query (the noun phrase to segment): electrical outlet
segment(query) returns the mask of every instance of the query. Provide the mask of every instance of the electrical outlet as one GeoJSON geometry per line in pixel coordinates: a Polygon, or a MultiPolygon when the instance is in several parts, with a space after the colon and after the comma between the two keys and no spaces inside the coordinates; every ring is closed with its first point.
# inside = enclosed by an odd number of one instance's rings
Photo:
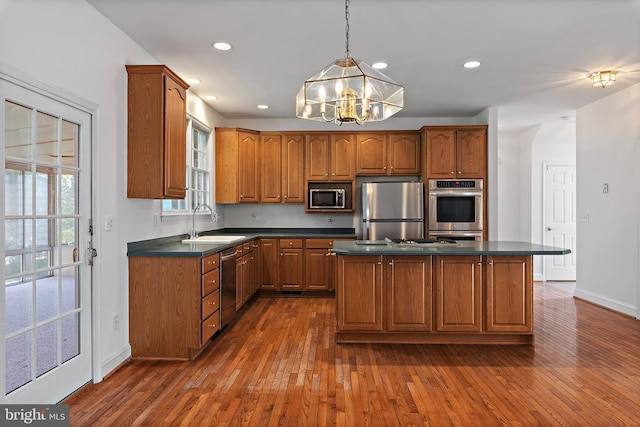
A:
{"type": "Polygon", "coordinates": [[[116,313],[113,317],[113,332],[118,331],[119,327],[119,315],[117,314],[116,313]]]}
{"type": "Polygon", "coordinates": [[[114,220],[113,216],[109,215],[106,215],[105,218],[105,231],[113,231],[114,227],[114,220]]]}

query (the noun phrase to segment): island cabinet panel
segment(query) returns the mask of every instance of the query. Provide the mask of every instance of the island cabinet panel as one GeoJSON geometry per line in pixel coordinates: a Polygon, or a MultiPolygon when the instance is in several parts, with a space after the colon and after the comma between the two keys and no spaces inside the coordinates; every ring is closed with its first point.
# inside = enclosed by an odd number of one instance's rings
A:
{"type": "Polygon", "coordinates": [[[435,258],[436,306],[436,330],[443,332],[480,332],[482,328],[482,264],[480,256],[439,256],[435,258]]]}
{"type": "Polygon", "coordinates": [[[338,274],[337,283],[337,327],[339,331],[382,331],[383,326],[382,319],[382,256],[339,256],[337,270],[338,274]]]}
{"type": "Polygon", "coordinates": [[[386,314],[386,329],[390,331],[432,331],[432,257],[418,256],[399,256],[397,257],[384,257],[384,274],[386,314]]]}
{"type": "Polygon", "coordinates": [[[190,87],[168,68],[162,65],[127,65],[128,79],[128,128],[127,197],[134,198],[163,199],[181,199],[185,197],[186,187],[185,165],[186,161],[186,90],[190,87]]]}
{"type": "Polygon", "coordinates": [[[485,261],[486,269],[485,277],[486,287],[486,330],[494,332],[533,332],[533,285],[532,256],[487,256],[485,261]]]}

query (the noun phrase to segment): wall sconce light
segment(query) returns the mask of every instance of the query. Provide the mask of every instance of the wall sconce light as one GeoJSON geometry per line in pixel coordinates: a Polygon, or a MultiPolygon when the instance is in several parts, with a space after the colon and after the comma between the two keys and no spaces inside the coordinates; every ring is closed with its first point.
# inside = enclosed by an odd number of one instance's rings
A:
{"type": "Polygon", "coordinates": [[[608,71],[603,71],[595,72],[591,74],[592,86],[598,86],[604,88],[609,85],[614,83],[616,79],[616,71],[610,70],[608,71]]]}

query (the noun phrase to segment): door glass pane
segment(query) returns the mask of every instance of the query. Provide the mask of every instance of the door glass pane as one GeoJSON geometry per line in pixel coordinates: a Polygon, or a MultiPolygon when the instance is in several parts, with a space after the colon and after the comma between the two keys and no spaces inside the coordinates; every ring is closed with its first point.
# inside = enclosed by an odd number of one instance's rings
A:
{"type": "Polygon", "coordinates": [[[6,340],[6,366],[12,369],[5,369],[5,388],[8,393],[31,381],[32,353],[32,333],[31,331],[12,337],[6,340]]]}
{"type": "Polygon", "coordinates": [[[58,316],[58,277],[53,275],[53,272],[49,272],[46,276],[36,281],[36,322],[40,323],[58,316]]]}
{"type": "Polygon", "coordinates": [[[5,103],[5,155],[9,157],[27,159],[32,159],[31,129],[32,127],[32,110],[6,100],[5,103]]]}
{"type": "Polygon", "coordinates": [[[37,153],[37,162],[58,164],[58,119],[50,115],[41,112],[37,112],[37,143],[36,147],[37,153]]]}
{"type": "Polygon", "coordinates": [[[79,125],[63,120],[62,121],[62,130],[61,153],[62,154],[61,165],[77,167],[78,165],[78,145],[79,125]]]}
{"type": "Polygon", "coordinates": [[[33,285],[30,276],[26,276],[23,281],[16,283],[9,283],[5,282],[5,334],[10,335],[26,328],[30,326],[32,322],[33,312],[33,285]]]}
{"type": "Polygon", "coordinates": [[[37,215],[46,215],[53,212],[53,207],[55,192],[55,182],[49,168],[39,167],[36,176],[36,198],[35,203],[37,215]]]}
{"type": "Polygon", "coordinates": [[[62,215],[74,215],[78,213],[78,209],[76,192],[77,172],[70,170],[63,170],[60,178],[61,212],[62,215]]]}
{"type": "Polygon", "coordinates": [[[36,345],[37,351],[36,376],[39,376],[49,371],[57,366],[58,354],[58,348],[57,344],[58,338],[58,321],[39,326],[36,330],[36,345]]]}
{"type": "Polygon", "coordinates": [[[25,220],[19,219],[5,219],[5,251],[9,252],[13,250],[19,250],[24,248],[24,242],[25,220]]]}
{"type": "Polygon", "coordinates": [[[80,354],[80,340],[79,336],[80,324],[80,320],[79,313],[74,313],[62,318],[62,361],[63,363],[80,354]]]}
{"type": "Polygon", "coordinates": [[[77,278],[77,266],[72,266],[61,269],[61,306],[62,314],[64,314],[75,309],[80,308],[80,303],[79,284],[77,278]]]}

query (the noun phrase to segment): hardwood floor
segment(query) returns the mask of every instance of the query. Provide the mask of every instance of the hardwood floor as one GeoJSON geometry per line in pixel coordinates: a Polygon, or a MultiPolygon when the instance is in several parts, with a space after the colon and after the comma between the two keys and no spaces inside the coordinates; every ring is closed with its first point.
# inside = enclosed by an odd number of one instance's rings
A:
{"type": "Polygon", "coordinates": [[[135,361],[121,368],[101,383],[87,386],[63,402],[70,404],[71,426],[181,425],[186,426],[299,426],[430,425],[481,426],[508,425],[515,426],[548,425],[593,426],[640,425],[640,322],[572,298],[573,283],[535,283],[535,346],[437,345],[335,345],[334,300],[321,298],[265,298],[256,300],[235,326],[216,339],[199,358],[191,362],[135,361]]]}

